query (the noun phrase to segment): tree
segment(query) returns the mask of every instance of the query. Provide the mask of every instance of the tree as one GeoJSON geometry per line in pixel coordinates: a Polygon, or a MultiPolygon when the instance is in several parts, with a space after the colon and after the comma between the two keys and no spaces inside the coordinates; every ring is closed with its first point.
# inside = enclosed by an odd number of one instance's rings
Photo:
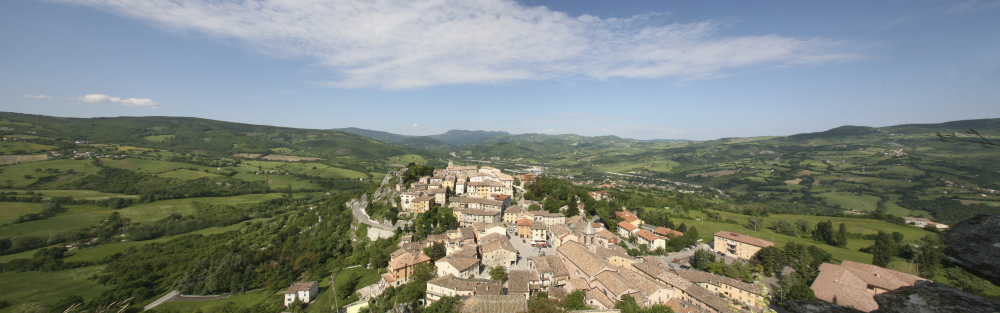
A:
{"type": "Polygon", "coordinates": [[[762,225],[763,227],[763,222],[764,222],[762,218],[758,216],[750,216],[747,223],[747,227],[753,230],[758,230],[762,225]]]}
{"type": "Polygon", "coordinates": [[[685,223],[681,223],[677,228],[678,231],[683,233],[687,231],[687,227],[685,223]]]}
{"type": "Polygon", "coordinates": [[[506,279],[508,274],[505,268],[506,267],[500,266],[499,265],[491,268],[489,273],[492,280],[502,281],[506,279]]]}
{"type": "Polygon", "coordinates": [[[699,249],[695,251],[691,261],[692,266],[700,270],[705,270],[709,264],[715,262],[715,255],[710,252],[703,249],[699,249]]]}
{"type": "Polygon", "coordinates": [[[584,299],[585,297],[585,291],[578,289],[570,293],[566,297],[563,301],[563,308],[570,311],[575,310],[587,310],[592,308],[587,306],[584,299]]]}
{"type": "Polygon", "coordinates": [[[954,268],[948,268],[944,270],[944,275],[949,281],[952,286],[958,289],[978,295],[984,295],[984,291],[989,287],[990,283],[984,279],[976,276],[960,268],[956,267],[954,268]]]}
{"type": "Polygon", "coordinates": [[[844,223],[840,223],[839,225],[839,229],[837,235],[837,246],[844,247],[848,246],[847,245],[847,229],[845,224],[844,223]]]}
{"type": "Polygon", "coordinates": [[[555,196],[551,195],[546,199],[545,200],[543,205],[543,209],[551,213],[558,213],[561,205],[560,201],[555,197],[555,196]]]}
{"type": "Polygon", "coordinates": [[[924,237],[924,243],[919,248],[915,257],[915,262],[920,265],[918,268],[919,276],[926,278],[931,278],[935,276],[937,270],[940,268],[942,260],[944,260],[945,256],[942,251],[943,246],[940,242],[940,239],[935,235],[932,234],[924,237]]]}
{"type": "Polygon", "coordinates": [[[427,313],[455,313],[460,312],[461,308],[460,306],[461,304],[459,296],[446,296],[441,298],[423,310],[422,312],[427,313]]]}
{"type": "Polygon", "coordinates": [[[432,263],[446,256],[447,251],[444,245],[438,242],[434,242],[431,246],[424,249],[423,251],[427,256],[431,258],[432,263]]]}
{"type": "Polygon", "coordinates": [[[808,300],[813,301],[817,300],[814,291],[807,285],[803,283],[799,283],[791,286],[787,292],[788,300],[808,300]]]}
{"type": "Polygon", "coordinates": [[[895,253],[895,243],[891,235],[882,231],[879,231],[876,237],[875,243],[872,248],[871,251],[873,258],[872,264],[881,267],[887,267],[895,253]]]}
{"type": "Polygon", "coordinates": [[[771,228],[775,230],[775,232],[786,235],[796,237],[798,236],[799,228],[795,225],[788,221],[783,219],[776,219],[771,222],[771,228]]]}
{"type": "Polygon", "coordinates": [[[532,203],[528,208],[529,211],[540,211],[541,209],[541,207],[537,204],[532,203]]]}
{"type": "Polygon", "coordinates": [[[813,232],[813,239],[830,245],[835,246],[838,244],[834,234],[832,221],[821,222],[816,223],[816,228],[813,232]]]}
{"type": "Polygon", "coordinates": [[[341,299],[346,299],[350,297],[356,290],[357,284],[359,283],[360,279],[354,271],[351,271],[341,282],[340,284],[336,286],[337,293],[337,297],[341,299]]]}
{"type": "Polygon", "coordinates": [[[784,257],[781,250],[774,246],[771,246],[760,249],[753,258],[758,264],[760,264],[765,275],[769,277],[779,270],[784,262],[784,257]]]}
{"type": "Polygon", "coordinates": [[[570,195],[570,198],[567,210],[566,209],[565,215],[567,218],[579,215],[579,209],[578,204],[576,198],[578,198],[574,195],[570,195]]]}

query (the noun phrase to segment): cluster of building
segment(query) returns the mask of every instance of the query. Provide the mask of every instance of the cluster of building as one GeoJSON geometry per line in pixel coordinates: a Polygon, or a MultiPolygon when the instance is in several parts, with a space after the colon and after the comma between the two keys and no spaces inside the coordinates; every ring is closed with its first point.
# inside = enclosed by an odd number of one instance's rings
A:
{"type": "Polygon", "coordinates": [[[618,232],[621,237],[626,238],[634,238],[636,243],[642,245],[646,245],[650,249],[666,248],[666,243],[671,239],[683,235],[683,233],[672,229],[661,227],[645,227],[644,221],[640,219],[633,213],[625,211],[616,212],[617,217],[624,220],[618,223],[618,232]]]}
{"type": "Polygon", "coordinates": [[[928,225],[932,225],[938,229],[946,229],[950,227],[947,225],[931,221],[931,220],[926,218],[910,217],[902,217],[905,223],[911,225],[917,226],[922,228],[928,225]]]}
{"type": "MultiPolygon", "coordinates": [[[[471,209],[470,213],[476,215],[481,219],[485,217],[481,213],[499,213],[509,205],[514,194],[514,177],[503,173],[498,169],[485,166],[481,168],[474,166],[459,166],[449,163],[447,169],[435,169],[432,176],[426,176],[411,184],[410,188],[400,195],[401,211],[405,212],[420,213],[426,212],[432,205],[443,206],[450,202],[459,221],[464,221],[459,212],[467,209],[471,209]]],[[[404,185],[398,184],[397,190],[402,191],[404,185]]]]}

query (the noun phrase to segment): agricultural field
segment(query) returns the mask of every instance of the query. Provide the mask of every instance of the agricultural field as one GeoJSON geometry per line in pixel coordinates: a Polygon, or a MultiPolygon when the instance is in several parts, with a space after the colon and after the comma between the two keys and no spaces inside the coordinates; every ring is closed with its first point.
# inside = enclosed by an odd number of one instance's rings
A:
{"type": "Polygon", "coordinates": [[[142,173],[161,174],[181,169],[189,169],[193,168],[199,171],[207,170],[212,173],[216,173],[220,172],[217,168],[213,167],[189,164],[188,163],[172,162],[156,160],[151,160],[132,158],[123,160],[105,159],[100,159],[103,164],[110,167],[126,169],[142,173]]]}
{"type": "Polygon", "coordinates": [[[187,169],[178,169],[176,170],[170,171],[158,174],[157,176],[180,179],[189,180],[202,178],[209,177],[221,177],[221,175],[203,171],[194,171],[187,169]]]}
{"type": "Polygon", "coordinates": [[[175,137],[175,135],[153,135],[155,136],[150,136],[142,137],[145,139],[152,142],[162,142],[168,139],[176,138],[175,137]]]}
{"type": "Polygon", "coordinates": [[[38,155],[0,155],[0,165],[12,164],[34,162],[43,161],[48,159],[48,155],[44,154],[38,155]]]}
{"type": "Polygon", "coordinates": [[[104,268],[103,264],[81,268],[57,271],[49,273],[36,271],[15,273],[15,272],[0,274],[0,301],[10,301],[13,305],[5,309],[0,310],[0,312],[17,312],[18,305],[28,302],[39,302],[52,303],[60,300],[70,295],[78,295],[89,301],[95,298],[108,288],[89,278],[102,272],[104,268]]]}
{"type": "Polygon", "coordinates": [[[47,152],[58,147],[55,146],[47,145],[21,141],[19,142],[4,141],[0,141],[0,153],[7,154],[18,154],[40,152],[47,152]]]}
{"type": "MultiPolygon", "coordinates": [[[[97,200],[106,199],[110,197],[118,197],[122,198],[139,197],[134,195],[128,195],[113,193],[103,193],[98,191],[86,190],[36,190],[34,193],[42,195],[43,199],[50,199],[53,197],[73,197],[74,199],[97,200]]],[[[11,190],[9,191],[17,192],[21,195],[28,196],[24,194],[28,191],[26,190],[11,190]]]]}
{"type": "Polygon", "coordinates": [[[262,157],[262,159],[276,161],[294,162],[301,161],[309,161],[324,160],[326,159],[315,157],[306,157],[296,156],[284,155],[274,154],[270,154],[262,157]]]}
{"type": "Polygon", "coordinates": [[[13,223],[18,217],[25,214],[41,212],[43,204],[39,203],[4,202],[0,204],[0,225],[13,223]]]}
{"type": "MultiPolygon", "coordinates": [[[[252,194],[228,197],[211,197],[179,199],[162,200],[149,203],[141,204],[117,210],[123,217],[129,218],[136,222],[146,223],[161,219],[175,213],[183,215],[188,215],[194,213],[194,209],[191,205],[191,202],[198,202],[210,204],[222,204],[233,205],[247,203],[254,203],[276,198],[280,198],[283,194],[275,193],[268,194],[252,194]]],[[[101,211],[109,214],[112,210],[101,211]]]]}
{"type": "Polygon", "coordinates": [[[415,163],[419,165],[427,164],[427,162],[422,156],[416,155],[401,155],[399,156],[393,156],[389,158],[387,164],[397,164],[405,166],[410,163],[415,163]]]}
{"type": "MultiPolygon", "coordinates": [[[[266,302],[272,302],[283,303],[284,299],[284,294],[280,292],[271,292],[267,290],[255,290],[233,295],[219,300],[197,301],[174,301],[161,304],[156,307],[156,310],[174,310],[182,312],[194,312],[200,310],[200,312],[214,312],[220,309],[224,305],[231,302],[241,307],[251,307],[258,306],[266,302]]],[[[164,295],[159,295],[147,302],[153,301],[164,295]]]]}
{"type": "Polygon", "coordinates": [[[39,236],[47,236],[53,233],[62,233],[94,225],[107,218],[112,211],[107,209],[89,205],[67,205],[68,212],[59,214],[53,217],[14,224],[4,227],[0,227],[0,237],[8,237],[24,235],[39,236]]]}

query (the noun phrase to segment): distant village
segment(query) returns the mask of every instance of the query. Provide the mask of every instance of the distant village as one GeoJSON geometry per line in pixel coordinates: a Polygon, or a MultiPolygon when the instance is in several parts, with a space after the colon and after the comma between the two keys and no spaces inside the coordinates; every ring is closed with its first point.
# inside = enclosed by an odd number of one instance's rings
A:
{"type": "MultiPolygon", "coordinates": [[[[627,238],[653,249],[662,248],[669,239],[684,234],[676,230],[647,225],[637,215],[630,212],[617,212],[617,232],[610,232],[602,220],[587,220],[582,214],[567,218],[566,214],[527,210],[532,201],[516,201],[514,177],[492,167],[458,166],[450,163],[447,168],[434,170],[433,176],[422,177],[405,190],[402,184],[394,185],[395,193],[400,194],[400,212],[422,213],[434,205],[451,207],[461,227],[417,241],[411,236],[402,236],[397,250],[392,253],[387,270],[368,296],[346,307],[347,312],[354,312],[368,305],[368,299],[378,295],[387,288],[408,283],[417,266],[434,263],[436,277],[427,283],[424,304],[429,305],[447,296],[459,296],[462,300],[462,312],[527,312],[527,300],[542,291],[551,298],[560,299],[577,290],[583,291],[585,304],[601,312],[616,312],[615,303],[625,296],[631,296],[642,308],[661,303],[678,312],[759,312],[769,301],[762,285],[692,269],[689,264],[694,249],[707,249],[720,256],[732,258],[736,262],[748,262],[762,248],[773,246],[772,242],[733,231],[718,231],[712,242],[666,256],[651,255],[632,257],[620,244],[627,238]],[[445,246],[446,255],[435,262],[423,251],[436,243],[445,246]],[[490,270],[501,266],[507,273],[506,280],[491,280],[490,270]]],[[[842,265],[824,263],[812,288],[819,300],[851,306],[867,312],[878,308],[873,295],[913,284],[923,278],[867,264],[844,261],[842,265]]],[[[316,282],[294,283],[286,292],[286,305],[294,301],[309,302],[316,296],[316,282]]],[[[598,191],[587,194],[598,201],[610,199],[608,192],[598,191]]],[[[533,174],[517,175],[522,185],[533,180],[533,174]]],[[[914,219],[906,222],[927,225],[930,220],[914,219]]]]}

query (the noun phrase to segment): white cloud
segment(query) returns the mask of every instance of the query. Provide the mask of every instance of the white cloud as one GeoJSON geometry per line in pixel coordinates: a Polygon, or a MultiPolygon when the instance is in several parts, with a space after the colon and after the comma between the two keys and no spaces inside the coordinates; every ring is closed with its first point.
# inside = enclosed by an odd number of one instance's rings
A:
{"type": "Polygon", "coordinates": [[[415,123],[411,126],[415,127],[419,127],[420,126],[416,123],[415,123]]]}
{"type": "Polygon", "coordinates": [[[666,14],[652,13],[626,18],[601,18],[589,15],[575,17],[540,6],[525,6],[510,0],[488,0],[466,1],[451,0],[377,1],[315,0],[282,1],[276,0],[54,0],[67,3],[85,5],[148,22],[173,31],[197,33],[213,37],[239,40],[277,57],[315,59],[319,65],[332,69],[338,76],[337,80],[316,84],[344,88],[408,89],[439,85],[575,78],[593,79],[673,77],[683,79],[701,79],[727,76],[744,70],[795,65],[808,65],[859,59],[862,55],[846,50],[844,43],[822,38],[793,38],[770,34],[754,36],[723,36],[717,31],[721,24],[713,21],[682,24],[664,22],[666,14]]]}
{"type": "Polygon", "coordinates": [[[548,128],[550,129],[542,130],[542,132],[547,133],[551,133],[555,130],[552,128],[548,128]]]}
{"type": "Polygon", "coordinates": [[[146,107],[155,109],[160,107],[158,103],[150,99],[144,99],[132,98],[124,99],[117,97],[113,97],[101,94],[90,94],[80,97],[74,98],[74,100],[90,103],[110,103],[133,107],[146,107]]]}
{"type": "Polygon", "coordinates": [[[44,95],[24,95],[24,98],[39,99],[51,99],[52,97],[44,95]]]}

